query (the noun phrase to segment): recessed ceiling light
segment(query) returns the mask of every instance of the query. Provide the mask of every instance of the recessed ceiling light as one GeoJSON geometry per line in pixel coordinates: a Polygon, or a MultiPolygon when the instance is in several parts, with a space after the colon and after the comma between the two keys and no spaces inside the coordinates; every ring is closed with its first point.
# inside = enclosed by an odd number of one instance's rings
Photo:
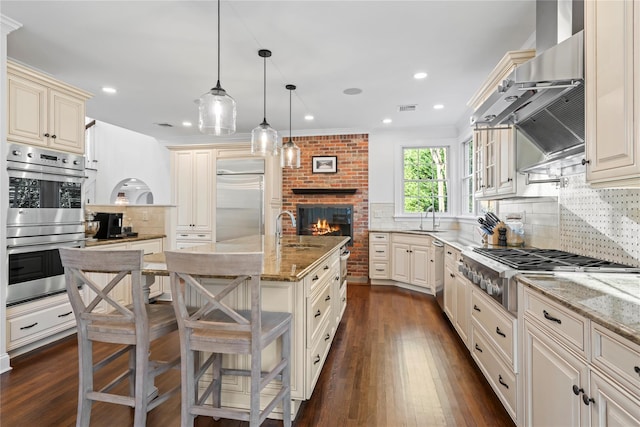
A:
{"type": "Polygon", "coordinates": [[[308,121],[310,121],[314,120],[314,116],[309,114],[305,115],[304,119],[308,121]]]}
{"type": "Polygon", "coordinates": [[[183,121],[182,124],[182,126],[186,127],[190,127],[192,126],[192,122],[187,121],[183,121]]]}
{"type": "Polygon", "coordinates": [[[444,108],[444,105],[442,104],[437,104],[433,106],[434,109],[439,110],[444,108]]]}
{"type": "Polygon", "coordinates": [[[114,88],[110,87],[102,87],[102,91],[106,93],[113,94],[114,94],[118,91],[114,88]]]}
{"type": "Polygon", "coordinates": [[[425,79],[427,77],[427,73],[425,72],[418,72],[413,75],[414,79],[425,79]]]}
{"type": "Polygon", "coordinates": [[[381,121],[385,124],[389,124],[392,123],[392,119],[388,118],[386,118],[381,121]]]}
{"type": "Polygon", "coordinates": [[[347,95],[357,95],[361,93],[362,93],[362,89],[358,88],[348,88],[344,90],[343,93],[347,95]]]}

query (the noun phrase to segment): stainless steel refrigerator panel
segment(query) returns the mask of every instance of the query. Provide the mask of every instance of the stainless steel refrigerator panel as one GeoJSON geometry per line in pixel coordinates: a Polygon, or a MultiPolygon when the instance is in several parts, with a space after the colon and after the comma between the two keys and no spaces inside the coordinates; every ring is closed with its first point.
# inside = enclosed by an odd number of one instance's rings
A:
{"type": "Polygon", "coordinates": [[[244,175],[217,175],[216,229],[216,241],[220,241],[252,235],[264,234],[264,176],[260,174],[248,174],[244,175]]]}

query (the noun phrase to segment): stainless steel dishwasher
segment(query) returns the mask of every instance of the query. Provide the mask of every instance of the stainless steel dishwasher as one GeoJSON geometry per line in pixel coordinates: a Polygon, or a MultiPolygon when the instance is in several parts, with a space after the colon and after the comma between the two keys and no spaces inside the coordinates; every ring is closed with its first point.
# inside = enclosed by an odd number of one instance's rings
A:
{"type": "Polygon", "coordinates": [[[437,302],[442,310],[444,310],[443,292],[444,290],[444,243],[434,238],[432,244],[430,257],[433,262],[433,269],[436,299],[437,302]]]}

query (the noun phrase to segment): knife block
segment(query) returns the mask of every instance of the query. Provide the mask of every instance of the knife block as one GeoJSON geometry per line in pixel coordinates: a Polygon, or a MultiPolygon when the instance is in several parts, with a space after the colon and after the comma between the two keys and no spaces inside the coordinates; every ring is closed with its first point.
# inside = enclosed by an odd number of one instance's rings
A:
{"type": "Polygon", "coordinates": [[[501,228],[507,228],[506,224],[502,221],[500,221],[493,229],[493,235],[489,235],[488,238],[489,243],[494,246],[499,246],[499,234],[498,229],[501,228]]]}

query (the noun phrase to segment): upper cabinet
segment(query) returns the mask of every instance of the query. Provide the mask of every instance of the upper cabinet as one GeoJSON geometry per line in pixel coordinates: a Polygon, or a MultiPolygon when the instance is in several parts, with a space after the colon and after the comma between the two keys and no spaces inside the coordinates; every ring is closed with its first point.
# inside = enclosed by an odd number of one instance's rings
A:
{"type": "Polygon", "coordinates": [[[83,154],[84,150],[85,118],[85,101],[91,97],[90,93],[78,89],[8,60],[7,65],[7,90],[8,94],[7,131],[7,141],[12,142],[47,147],[55,150],[83,154]]]}
{"type": "Polygon", "coordinates": [[[474,195],[476,199],[494,199],[516,194],[516,175],[514,131],[512,127],[490,128],[479,127],[474,132],[474,153],[473,162],[474,184],[474,195]]]}
{"type": "Polygon", "coordinates": [[[593,187],[640,187],[640,41],[640,4],[635,1],[587,1],[585,5],[585,64],[586,114],[586,179],[593,187]]]}

